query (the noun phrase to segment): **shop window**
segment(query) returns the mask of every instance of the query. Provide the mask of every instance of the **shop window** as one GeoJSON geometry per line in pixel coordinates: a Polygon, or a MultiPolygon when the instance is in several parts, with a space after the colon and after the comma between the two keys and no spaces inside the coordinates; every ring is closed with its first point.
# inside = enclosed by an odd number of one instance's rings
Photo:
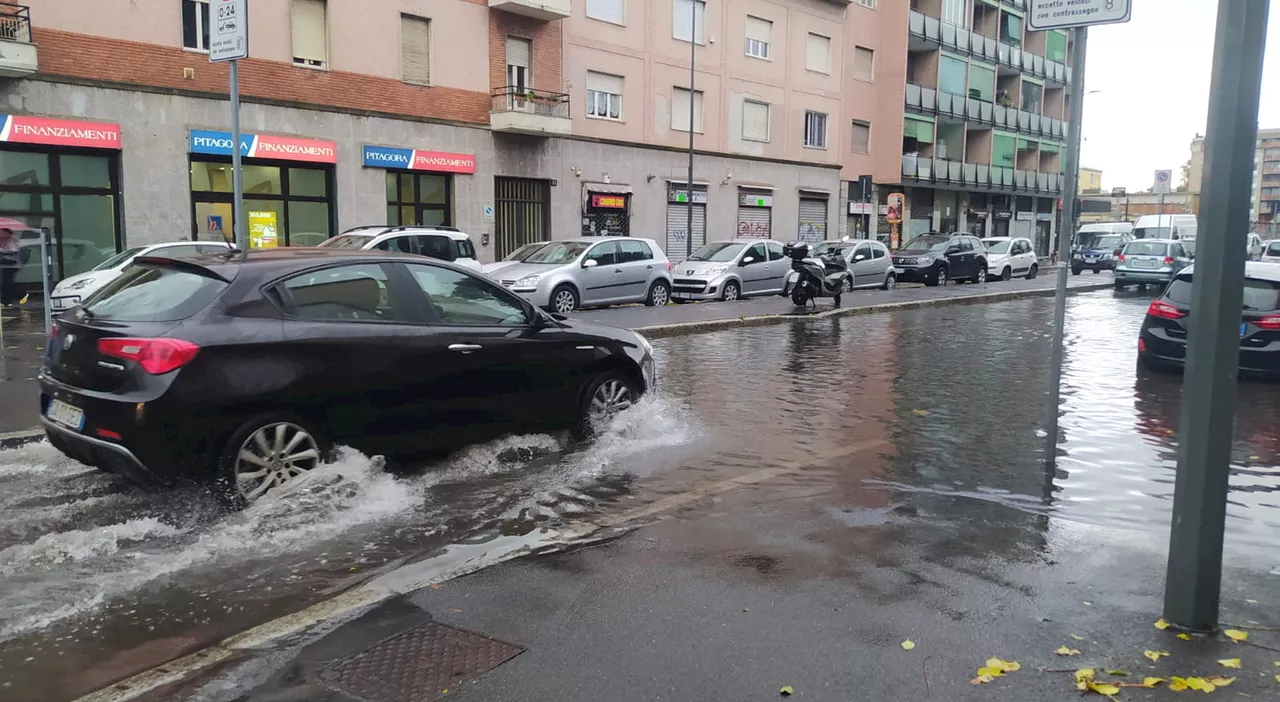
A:
{"type": "Polygon", "coordinates": [[[61,199],[61,215],[62,245],[67,253],[73,247],[89,255],[72,256],[65,255],[62,276],[66,277],[85,272],[115,251],[116,242],[115,229],[115,198],[111,195],[76,195],[62,194],[61,199]]]}
{"type": "Polygon", "coordinates": [[[51,184],[50,175],[49,155],[45,153],[0,151],[0,181],[6,186],[47,186],[51,184]]]}
{"type": "Polygon", "coordinates": [[[208,0],[182,0],[182,22],[183,48],[199,51],[208,51],[209,47],[210,25],[208,0]]]}
{"type": "Polygon", "coordinates": [[[288,203],[288,219],[290,231],[289,238],[290,245],[297,246],[316,246],[332,236],[330,227],[331,217],[329,204],[321,202],[304,202],[294,201],[288,203]]]}
{"type": "Polygon", "coordinates": [[[387,201],[388,224],[392,226],[448,226],[451,222],[450,175],[411,173],[389,171],[386,175],[388,202],[387,201]]]}
{"type": "MultiPolygon", "coordinates": [[[[249,165],[242,165],[242,178],[243,192],[247,195],[276,195],[283,194],[281,179],[281,168],[273,166],[249,165]]],[[[230,165],[225,168],[230,173],[230,165]]]]}
{"type": "Polygon", "coordinates": [[[289,171],[289,180],[290,194],[297,196],[322,197],[326,196],[326,175],[324,170],[292,168],[289,171]]]}
{"type": "Polygon", "coordinates": [[[104,156],[95,156],[64,154],[59,157],[62,183],[63,187],[110,188],[110,174],[109,159],[104,156]]]}
{"type": "MultiPolygon", "coordinates": [[[[309,246],[318,244],[333,235],[333,209],[330,191],[331,172],[325,168],[247,163],[242,166],[246,213],[264,213],[256,219],[251,215],[245,226],[274,217],[277,246],[309,246]]],[[[202,240],[226,240],[234,233],[232,198],[232,169],[229,163],[218,161],[192,161],[190,175],[196,238],[202,240]]]]}

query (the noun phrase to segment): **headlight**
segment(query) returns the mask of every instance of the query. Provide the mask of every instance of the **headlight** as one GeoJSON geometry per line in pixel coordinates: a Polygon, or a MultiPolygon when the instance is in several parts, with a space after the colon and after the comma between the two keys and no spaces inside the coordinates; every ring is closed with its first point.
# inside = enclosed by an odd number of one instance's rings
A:
{"type": "Polygon", "coordinates": [[[532,287],[538,284],[541,276],[535,275],[534,276],[530,276],[520,279],[515,283],[515,287],[532,287]]]}
{"type": "Polygon", "coordinates": [[[79,290],[91,285],[95,282],[95,278],[88,278],[77,281],[70,286],[69,290],[79,290]]]}

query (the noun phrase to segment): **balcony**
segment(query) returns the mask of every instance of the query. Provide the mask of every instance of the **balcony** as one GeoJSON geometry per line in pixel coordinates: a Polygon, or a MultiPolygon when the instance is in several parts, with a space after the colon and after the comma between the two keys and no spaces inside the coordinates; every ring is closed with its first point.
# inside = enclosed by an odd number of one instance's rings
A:
{"type": "Polygon", "coordinates": [[[0,77],[11,78],[21,78],[36,72],[38,68],[37,47],[32,42],[31,32],[30,11],[27,6],[0,2],[0,77]]]}
{"type": "Polygon", "coordinates": [[[491,94],[490,127],[495,131],[535,135],[552,134],[570,134],[572,126],[570,115],[570,95],[512,86],[507,86],[491,94]]]}
{"type": "Polygon", "coordinates": [[[1047,87],[1063,87],[1070,83],[1071,69],[1062,63],[1048,60],[1044,57],[1029,53],[1020,47],[977,32],[945,22],[912,9],[909,14],[909,51],[927,51],[941,47],[999,65],[1001,68],[1034,76],[1046,81],[1047,87]]]}
{"type": "Polygon", "coordinates": [[[965,119],[972,128],[995,128],[1011,130],[1039,139],[1063,140],[1066,133],[1066,123],[1061,120],[971,97],[967,98],[920,85],[908,83],[905,87],[904,104],[908,110],[924,114],[965,119]]]}
{"type": "Polygon", "coordinates": [[[954,186],[986,191],[1004,191],[1031,195],[1036,194],[1051,196],[1061,194],[1062,177],[1057,173],[1046,173],[1003,166],[967,163],[959,160],[928,157],[914,154],[902,154],[901,173],[904,183],[921,183],[954,186]]]}
{"type": "Polygon", "coordinates": [[[549,21],[563,19],[569,17],[571,13],[571,7],[570,0],[488,0],[489,8],[523,16],[538,20],[549,21]]]}

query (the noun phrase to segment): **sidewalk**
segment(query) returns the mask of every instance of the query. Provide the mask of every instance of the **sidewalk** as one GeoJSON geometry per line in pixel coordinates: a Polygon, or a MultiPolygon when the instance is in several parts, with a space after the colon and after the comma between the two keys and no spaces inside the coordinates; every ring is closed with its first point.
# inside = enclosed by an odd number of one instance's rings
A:
{"type": "Polygon", "coordinates": [[[0,347],[0,407],[0,446],[17,437],[10,435],[32,429],[37,425],[39,388],[35,380],[43,359],[45,336],[43,309],[37,304],[29,303],[20,310],[0,310],[0,334],[4,335],[0,347]]]}

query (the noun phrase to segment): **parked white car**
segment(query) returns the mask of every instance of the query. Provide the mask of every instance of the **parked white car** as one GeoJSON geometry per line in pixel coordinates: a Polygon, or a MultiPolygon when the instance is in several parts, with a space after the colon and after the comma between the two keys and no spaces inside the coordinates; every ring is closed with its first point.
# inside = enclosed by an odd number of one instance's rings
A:
{"type": "Polygon", "coordinates": [[[477,258],[475,248],[470,236],[452,227],[386,226],[367,226],[351,229],[321,243],[318,247],[357,250],[380,250],[415,254],[449,262],[482,273],[482,267],[477,258]]]}
{"type": "Polygon", "coordinates": [[[1247,236],[1248,260],[1261,260],[1264,249],[1264,242],[1259,234],[1251,232],[1247,236]]]}
{"type": "Polygon", "coordinates": [[[1261,258],[1262,261],[1280,262],[1280,239],[1273,239],[1265,242],[1261,258]]]}
{"type": "Polygon", "coordinates": [[[132,248],[109,258],[86,272],[65,278],[54,287],[50,295],[50,307],[53,312],[61,312],[74,307],[122,274],[125,268],[140,256],[180,257],[229,251],[231,247],[226,242],[210,241],[178,241],[132,248]]]}
{"type": "Polygon", "coordinates": [[[1014,237],[995,237],[982,240],[987,250],[988,279],[1009,280],[1014,277],[1024,277],[1029,280],[1035,278],[1038,273],[1038,260],[1031,242],[1028,238],[1014,237]]]}

